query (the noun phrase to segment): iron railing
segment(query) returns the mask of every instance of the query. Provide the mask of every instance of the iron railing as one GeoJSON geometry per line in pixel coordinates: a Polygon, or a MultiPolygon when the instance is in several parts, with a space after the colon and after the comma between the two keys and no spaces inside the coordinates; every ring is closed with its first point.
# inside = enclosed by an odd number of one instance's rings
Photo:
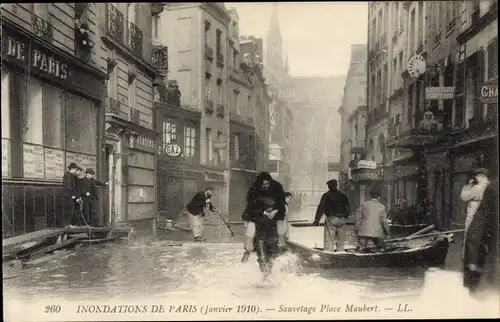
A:
{"type": "Polygon", "coordinates": [[[213,48],[207,45],[205,45],[205,58],[208,59],[212,60],[213,58],[213,48]]]}
{"type": "Polygon", "coordinates": [[[33,13],[32,16],[32,21],[33,31],[35,35],[43,39],[48,42],[51,42],[53,38],[53,30],[52,25],[48,22],[50,21],[45,20],[33,13]]]}
{"type": "Polygon", "coordinates": [[[225,115],[225,109],[224,105],[220,104],[217,104],[217,110],[216,114],[219,118],[223,118],[225,115]]]}
{"type": "Polygon", "coordinates": [[[106,29],[107,33],[118,40],[123,43],[125,34],[124,29],[124,15],[113,5],[108,3],[106,6],[106,29]]]}
{"type": "Polygon", "coordinates": [[[205,111],[206,113],[211,115],[212,113],[213,115],[214,109],[214,105],[213,101],[209,100],[210,99],[205,99],[205,111]]]}
{"type": "Polygon", "coordinates": [[[133,23],[129,21],[128,27],[129,25],[128,36],[128,44],[131,50],[138,55],[142,57],[143,51],[143,34],[141,30],[133,23]]]}
{"type": "Polygon", "coordinates": [[[154,46],[152,49],[152,63],[155,68],[162,70],[168,70],[168,47],[166,46],[154,46]]]}
{"type": "Polygon", "coordinates": [[[123,103],[115,99],[110,97],[106,97],[105,109],[106,113],[107,114],[111,114],[123,119],[128,119],[129,115],[129,111],[128,106],[127,106],[123,103]]]}
{"type": "Polygon", "coordinates": [[[217,55],[216,62],[218,67],[220,67],[224,66],[224,55],[222,53],[218,52],[217,51],[216,57],[217,55]]]}

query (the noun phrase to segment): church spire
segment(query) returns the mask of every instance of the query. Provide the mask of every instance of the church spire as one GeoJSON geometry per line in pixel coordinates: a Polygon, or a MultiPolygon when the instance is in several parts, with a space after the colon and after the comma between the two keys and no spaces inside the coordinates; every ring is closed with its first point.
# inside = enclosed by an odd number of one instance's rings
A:
{"type": "Polygon", "coordinates": [[[269,34],[273,33],[280,34],[279,19],[278,7],[278,3],[277,2],[273,2],[272,5],[272,10],[270,24],[269,30],[269,34]]]}
{"type": "Polygon", "coordinates": [[[285,57],[284,67],[285,75],[288,75],[289,73],[289,68],[288,55],[286,52],[285,57]]]}

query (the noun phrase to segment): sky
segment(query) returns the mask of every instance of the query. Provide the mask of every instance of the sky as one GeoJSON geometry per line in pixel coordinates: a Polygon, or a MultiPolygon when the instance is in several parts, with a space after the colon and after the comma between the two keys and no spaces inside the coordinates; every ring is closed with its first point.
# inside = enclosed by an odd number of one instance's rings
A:
{"type": "MultiPolygon", "coordinates": [[[[323,76],[346,75],[349,65],[351,44],[367,44],[367,28],[368,2],[290,2],[286,3],[280,2],[278,6],[280,27],[283,40],[283,49],[288,55],[291,76],[323,76]]],[[[272,2],[241,3],[225,3],[227,8],[233,7],[237,10],[240,21],[240,36],[249,35],[265,38],[268,31],[272,7],[272,2]]]]}

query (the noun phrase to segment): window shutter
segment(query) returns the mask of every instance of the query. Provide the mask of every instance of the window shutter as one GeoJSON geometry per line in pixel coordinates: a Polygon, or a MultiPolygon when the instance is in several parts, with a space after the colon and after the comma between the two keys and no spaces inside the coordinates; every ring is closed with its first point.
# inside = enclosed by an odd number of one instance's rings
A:
{"type": "Polygon", "coordinates": [[[498,77],[498,39],[497,37],[488,45],[487,50],[487,80],[490,80],[498,77]]]}

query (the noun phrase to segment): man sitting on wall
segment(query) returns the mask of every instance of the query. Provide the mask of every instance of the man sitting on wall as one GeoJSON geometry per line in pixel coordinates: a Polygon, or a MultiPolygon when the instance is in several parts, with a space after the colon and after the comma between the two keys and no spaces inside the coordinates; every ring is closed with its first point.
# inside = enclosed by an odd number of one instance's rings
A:
{"type": "Polygon", "coordinates": [[[198,192],[193,198],[186,206],[188,214],[190,225],[192,229],[195,241],[200,242],[206,240],[202,236],[204,225],[204,217],[207,211],[216,211],[212,204],[211,199],[214,189],[213,187],[207,187],[204,191],[198,192]]]}

